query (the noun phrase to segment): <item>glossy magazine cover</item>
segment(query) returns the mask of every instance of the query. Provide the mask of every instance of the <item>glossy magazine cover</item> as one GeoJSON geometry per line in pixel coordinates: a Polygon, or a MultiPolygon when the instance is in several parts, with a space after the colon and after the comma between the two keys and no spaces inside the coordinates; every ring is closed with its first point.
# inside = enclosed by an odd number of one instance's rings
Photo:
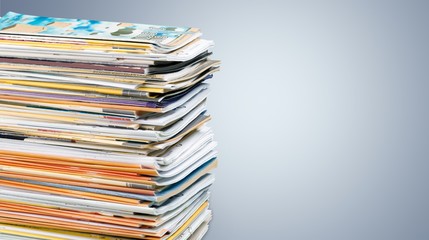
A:
{"type": "Polygon", "coordinates": [[[75,19],[59,18],[27,15],[11,12],[9,12],[0,19],[0,32],[29,35],[40,35],[94,39],[113,40],[125,41],[146,42],[163,45],[167,44],[185,34],[197,34],[199,29],[186,27],[161,26],[155,25],[113,22],[93,20],[75,19]]]}

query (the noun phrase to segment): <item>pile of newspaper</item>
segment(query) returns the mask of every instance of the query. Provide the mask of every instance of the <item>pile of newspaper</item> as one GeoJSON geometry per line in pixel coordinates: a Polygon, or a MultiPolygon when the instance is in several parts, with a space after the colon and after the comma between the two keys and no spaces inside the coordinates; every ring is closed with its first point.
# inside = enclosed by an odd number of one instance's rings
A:
{"type": "Polygon", "coordinates": [[[209,90],[207,82],[218,69],[221,62],[209,59],[214,42],[200,38],[201,32],[196,28],[164,26],[31,16],[9,12],[0,19],[0,239],[68,239],[72,240],[95,239],[201,239],[207,230],[212,215],[208,208],[209,188],[215,180],[211,172],[217,165],[215,145],[211,129],[206,124],[211,118],[206,112],[206,100],[209,90]]]}

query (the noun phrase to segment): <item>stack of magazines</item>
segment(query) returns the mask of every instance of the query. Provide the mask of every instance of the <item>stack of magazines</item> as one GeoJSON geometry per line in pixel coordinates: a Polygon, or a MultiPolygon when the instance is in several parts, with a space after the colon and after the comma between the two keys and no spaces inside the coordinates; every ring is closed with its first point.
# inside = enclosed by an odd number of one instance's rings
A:
{"type": "Polygon", "coordinates": [[[210,59],[213,41],[202,39],[198,28],[165,26],[33,16],[9,12],[0,19],[0,239],[47,239],[51,240],[126,239],[201,239],[207,231],[212,212],[208,209],[209,189],[215,180],[212,171],[217,166],[216,153],[212,130],[206,125],[210,118],[206,111],[206,101],[209,91],[208,81],[219,68],[220,61],[210,59]]]}

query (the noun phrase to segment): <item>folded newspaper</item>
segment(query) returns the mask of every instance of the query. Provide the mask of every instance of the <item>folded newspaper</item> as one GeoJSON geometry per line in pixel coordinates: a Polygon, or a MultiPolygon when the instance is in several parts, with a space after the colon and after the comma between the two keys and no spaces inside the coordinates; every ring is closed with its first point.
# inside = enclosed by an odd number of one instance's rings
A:
{"type": "Polygon", "coordinates": [[[214,181],[213,169],[217,167],[217,152],[212,130],[207,125],[210,119],[206,104],[210,87],[208,83],[220,66],[220,61],[211,59],[212,41],[201,38],[202,34],[198,28],[166,26],[33,16],[9,12],[0,19],[0,239],[86,240],[91,239],[201,239],[207,231],[212,214],[209,208],[210,187],[214,181]]]}

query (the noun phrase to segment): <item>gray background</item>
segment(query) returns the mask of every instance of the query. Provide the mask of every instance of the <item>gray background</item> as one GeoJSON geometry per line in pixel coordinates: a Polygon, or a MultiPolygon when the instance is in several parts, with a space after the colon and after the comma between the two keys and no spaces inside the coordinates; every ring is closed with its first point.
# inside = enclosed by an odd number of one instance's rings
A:
{"type": "Polygon", "coordinates": [[[428,186],[429,128],[429,78],[429,6],[428,1],[137,1],[124,0],[117,1],[2,0],[1,13],[9,11],[40,15],[201,27],[207,38],[216,40],[215,57],[223,61],[222,71],[214,77],[209,109],[214,118],[211,124],[215,129],[216,137],[220,144],[220,164],[212,197],[214,219],[207,239],[429,239],[429,190],[428,186]]]}

